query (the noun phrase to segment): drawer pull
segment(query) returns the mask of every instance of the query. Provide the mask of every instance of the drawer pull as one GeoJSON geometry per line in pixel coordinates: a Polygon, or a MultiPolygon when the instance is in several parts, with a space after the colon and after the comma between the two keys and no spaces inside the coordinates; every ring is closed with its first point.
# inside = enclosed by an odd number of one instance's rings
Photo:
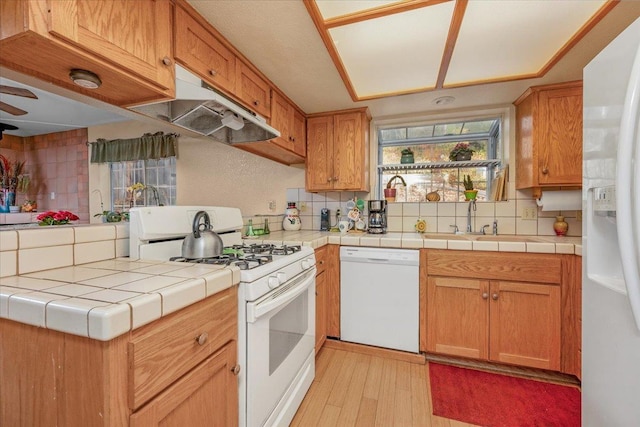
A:
{"type": "Polygon", "coordinates": [[[240,365],[237,364],[231,368],[231,372],[235,375],[237,376],[240,372],[241,368],[240,369],[240,365]]]}
{"type": "Polygon", "coordinates": [[[201,346],[205,344],[206,343],[208,338],[208,333],[206,332],[202,332],[196,339],[197,343],[201,346]]]}
{"type": "Polygon", "coordinates": [[[210,76],[214,76],[218,73],[214,70],[209,70],[209,74],[210,76]]]}
{"type": "Polygon", "coordinates": [[[541,172],[543,173],[541,174],[547,175],[549,173],[549,169],[547,167],[543,167],[541,172]]]}
{"type": "Polygon", "coordinates": [[[171,59],[167,56],[166,56],[162,59],[162,63],[166,66],[170,66],[172,63],[171,59]]]}

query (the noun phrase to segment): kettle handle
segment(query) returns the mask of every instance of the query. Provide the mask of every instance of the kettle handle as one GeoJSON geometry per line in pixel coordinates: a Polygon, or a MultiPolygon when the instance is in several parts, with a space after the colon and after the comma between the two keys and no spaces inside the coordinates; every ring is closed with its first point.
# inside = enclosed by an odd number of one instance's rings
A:
{"type": "Polygon", "coordinates": [[[203,225],[205,230],[211,229],[210,218],[206,211],[198,211],[194,218],[192,229],[193,234],[194,238],[200,238],[200,229],[201,225],[203,225]],[[204,217],[204,224],[201,224],[200,223],[200,219],[204,217]]]}

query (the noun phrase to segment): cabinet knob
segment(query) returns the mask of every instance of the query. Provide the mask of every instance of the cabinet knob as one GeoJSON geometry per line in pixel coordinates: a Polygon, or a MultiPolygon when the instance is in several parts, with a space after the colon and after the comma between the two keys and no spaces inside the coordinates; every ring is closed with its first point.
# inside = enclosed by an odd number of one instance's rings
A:
{"type": "Polygon", "coordinates": [[[543,173],[541,174],[547,175],[549,173],[549,169],[547,167],[543,167],[541,172],[543,173]]]}
{"type": "Polygon", "coordinates": [[[326,262],[323,260],[318,262],[320,263],[318,264],[322,265],[326,262]]]}
{"type": "Polygon", "coordinates": [[[241,369],[241,368],[239,364],[236,364],[231,368],[231,372],[235,375],[237,376],[240,373],[241,369]]]}
{"type": "Polygon", "coordinates": [[[208,333],[206,332],[202,332],[196,339],[197,343],[201,346],[205,344],[208,338],[208,333]]]}
{"type": "Polygon", "coordinates": [[[291,137],[291,141],[294,142],[295,142],[295,137],[291,137]]]}
{"type": "Polygon", "coordinates": [[[210,71],[208,72],[210,76],[214,76],[218,73],[216,71],[211,69],[212,70],[208,70],[210,71]]]}
{"type": "Polygon", "coordinates": [[[172,60],[167,56],[166,56],[162,59],[162,63],[166,66],[170,66],[172,64],[172,60]]]}
{"type": "Polygon", "coordinates": [[[339,180],[337,176],[332,179],[337,182],[339,180]]]}
{"type": "Polygon", "coordinates": [[[329,176],[327,179],[327,182],[331,182],[332,180],[331,176],[330,178],[329,176]]]}
{"type": "Polygon", "coordinates": [[[486,300],[487,298],[488,300],[488,295],[489,297],[488,293],[485,292],[482,294],[482,298],[486,300]]]}
{"type": "Polygon", "coordinates": [[[496,293],[493,293],[492,295],[492,299],[495,301],[497,301],[499,297],[500,296],[496,293]]]}
{"type": "Polygon", "coordinates": [[[252,103],[256,106],[257,106],[261,103],[257,100],[256,100],[252,103]]]}

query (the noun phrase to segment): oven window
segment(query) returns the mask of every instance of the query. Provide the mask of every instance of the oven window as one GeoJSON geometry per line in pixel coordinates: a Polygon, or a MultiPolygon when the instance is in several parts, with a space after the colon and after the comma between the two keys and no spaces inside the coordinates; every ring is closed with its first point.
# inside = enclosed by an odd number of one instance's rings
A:
{"type": "Polygon", "coordinates": [[[308,289],[300,295],[269,320],[269,375],[273,374],[296,346],[308,329],[308,315],[309,311],[308,302],[308,289]]]}

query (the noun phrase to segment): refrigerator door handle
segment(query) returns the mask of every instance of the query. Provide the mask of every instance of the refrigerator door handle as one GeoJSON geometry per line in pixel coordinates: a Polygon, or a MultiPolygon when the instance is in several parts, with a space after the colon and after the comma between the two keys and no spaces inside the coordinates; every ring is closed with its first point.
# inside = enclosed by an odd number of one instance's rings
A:
{"type": "MultiPolygon", "coordinates": [[[[628,295],[636,326],[640,331],[640,272],[638,268],[640,245],[640,206],[639,197],[640,185],[636,182],[639,175],[634,173],[634,146],[640,135],[639,123],[640,85],[640,47],[636,54],[628,85],[622,116],[618,148],[616,180],[616,194],[617,228],[622,267],[628,295]]],[[[636,150],[635,168],[638,168],[638,150],[636,150]]]]}

